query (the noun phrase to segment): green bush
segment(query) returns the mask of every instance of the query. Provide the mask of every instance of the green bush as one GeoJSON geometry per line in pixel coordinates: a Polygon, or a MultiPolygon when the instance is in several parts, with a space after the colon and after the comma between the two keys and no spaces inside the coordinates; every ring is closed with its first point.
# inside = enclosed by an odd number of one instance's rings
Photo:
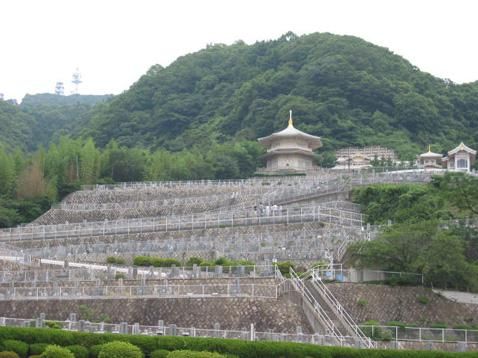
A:
{"type": "Polygon", "coordinates": [[[162,349],[158,349],[158,350],[153,351],[150,356],[150,358],[166,358],[170,352],[170,351],[162,349]]]}
{"type": "Polygon", "coordinates": [[[98,358],[142,358],[143,354],[140,349],[136,346],[130,343],[119,341],[115,341],[108,343],[104,344],[99,354],[98,358]]]}
{"type": "Polygon", "coordinates": [[[126,262],[124,258],[120,257],[112,256],[108,256],[105,263],[112,264],[124,265],[126,262]]]}
{"type": "Polygon", "coordinates": [[[4,352],[0,352],[0,358],[19,358],[19,355],[17,353],[10,351],[2,351],[4,352]]]}
{"type": "Polygon", "coordinates": [[[169,353],[166,358],[222,358],[227,357],[224,355],[205,351],[199,352],[187,350],[177,350],[179,351],[174,351],[169,353]]]}
{"type": "Polygon", "coordinates": [[[62,327],[58,322],[54,321],[45,321],[45,323],[46,327],[54,329],[61,329],[62,327]]]}
{"type": "Polygon", "coordinates": [[[88,349],[81,345],[70,345],[65,347],[66,348],[72,352],[74,354],[75,358],[89,358],[89,353],[88,349]]]}
{"type": "Polygon", "coordinates": [[[47,343],[33,343],[35,344],[31,344],[29,348],[29,352],[30,356],[33,355],[38,355],[42,354],[48,345],[47,343]]]}
{"type": "Polygon", "coordinates": [[[179,266],[181,266],[181,264],[178,260],[169,258],[165,258],[146,256],[138,256],[133,259],[133,264],[137,266],[144,266],[165,267],[170,267],[174,265],[179,266]]]}
{"type": "Polygon", "coordinates": [[[283,275],[287,277],[288,277],[290,269],[291,268],[295,269],[294,268],[294,264],[293,263],[289,261],[284,261],[286,262],[279,262],[277,263],[277,267],[281,273],[283,275]]]}
{"type": "Polygon", "coordinates": [[[7,339],[2,342],[2,346],[4,351],[13,352],[17,353],[20,358],[26,358],[28,354],[29,347],[28,344],[24,343],[25,342],[19,340],[7,339]]]}
{"type": "MultiPolygon", "coordinates": [[[[403,350],[361,350],[337,347],[327,347],[309,344],[304,344],[289,342],[269,342],[265,341],[253,342],[234,339],[187,337],[155,336],[104,334],[45,329],[10,327],[0,327],[0,342],[10,339],[14,339],[31,344],[38,343],[46,343],[66,346],[79,344],[90,348],[90,358],[98,358],[98,352],[104,343],[119,341],[128,342],[140,348],[146,357],[150,357],[151,353],[159,349],[164,349],[169,351],[184,350],[217,352],[228,357],[249,358],[276,358],[280,357],[299,358],[407,358],[450,358],[458,356],[462,358],[476,356],[476,353],[452,353],[435,351],[425,352],[418,352],[403,350]]],[[[75,356],[71,353],[67,357],[72,358],[75,356]]]]}
{"type": "Polygon", "coordinates": [[[137,266],[151,266],[152,264],[152,258],[148,256],[135,256],[133,260],[133,264],[137,266]]]}
{"type": "Polygon", "coordinates": [[[186,266],[193,266],[195,264],[199,266],[203,261],[204,260],[198,257],[190,257],[186,263],[186,266]]]}
{"type": "Polygon", "coordinates": [[[95,344],[97,345],[92,345],[89,350],[89,358],[97,358],[103,346],[103,344],[95,344]]]}
{"type": "Polygon", "coordinates": [[[41,358],[75,358],[74,354],[72,352],[65,348],[63,348],[57,345],[49,345],[41,355],[41,358]]]}

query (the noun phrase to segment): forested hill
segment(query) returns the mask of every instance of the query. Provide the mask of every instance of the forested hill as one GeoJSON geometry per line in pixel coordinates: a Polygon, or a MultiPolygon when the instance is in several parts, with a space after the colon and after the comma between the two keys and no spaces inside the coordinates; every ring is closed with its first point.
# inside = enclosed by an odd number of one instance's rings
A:
{"type": "Polygon", "coordinates": [[[20,109],[33,118],[32,137],[27,143],[27,150],[35,150],[41,145],[48,147],[51,142],[56,142],[61,134],[77,134],[87,124],[91,117],[92,113],[92,109],[95,105],[105,101],[113,96],[109,95],[77,95],[61,96],[53,94],[38,94],[36,95],[26,95],[21,102],[20,109]]]}
{"type": "Polygon", "coordinates": [[[289,109],[293,109],[296,127],[322,137],[325,145],[322,151],[350,145],[382,144],[395,148],[403,156],[411,158],[429,144],[434,144],[434,151],[443,151],[453,147],[461,141],[476,147],[478,143],[478,83],[458,85],[422,72],[400,56],[355,37],[319,33],[298,37],[290,33],[276,40],[246,45],[242,41],[230,46],[212,45],[203,50],[180,58],[166,68],[154,66],[127,91],[98,108],[84,132],[94,138],[100,146],[115,138],[121,144],[129,146],[163,147],[174,150],[237,138],[254,139],[286,126],[289,109]]]}
{"type": "Polygon", "coordinates": [[[25,148],[25,143],[32,139],[32,128],[34,120],[31,116],[21,111],[18,107],[0,99],[0,146],[5,145],[10,148],[19,147],[23,149],[25,148]]]}
{"type": "Polygon", "coordinates": [[[39,94],[35,95],[26,95],[19,106],[0,100],[0,143],[10,148],[19,148],[25,151],[34,151],[41,145],[48,147],[51,141],[56,141],[61,134],[77,134],[88,123],[92,114],[92,109],[95,105],[112,97],[111,95],[82,95],[60,96],[52,94],[39,94]]]}

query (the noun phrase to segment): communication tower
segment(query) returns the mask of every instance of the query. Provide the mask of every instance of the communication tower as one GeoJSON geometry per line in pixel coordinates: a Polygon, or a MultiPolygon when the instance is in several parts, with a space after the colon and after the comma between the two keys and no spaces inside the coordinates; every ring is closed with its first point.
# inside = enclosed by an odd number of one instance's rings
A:
{"type": "Polygon", "coordinates": [[[58,95],[63,96],[64,94],[64,83],[62,82],[57,82],[55,88],[55,94],[58,95]]]}
{"type": "Polygon", "coordinates": [[[74,89],[73,94],[78,94],[78,90],[79,84],[83,83],[82,82],[81,75],[78,68],[76,68],[76,70],[73,74],[72,78],[72,82],[74,85],[74,89]]]}

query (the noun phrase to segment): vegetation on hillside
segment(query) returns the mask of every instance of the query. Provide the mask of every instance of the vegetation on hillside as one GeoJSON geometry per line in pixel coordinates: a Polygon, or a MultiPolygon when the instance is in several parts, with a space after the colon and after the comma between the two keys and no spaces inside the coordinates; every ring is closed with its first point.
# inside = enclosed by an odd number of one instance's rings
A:
{"type": "Polygon", "coordinates": [[[165,69],[155,65],[126,92],[97,107],[90,123],[84,131],[103,146],[113,138],[127,146],[141,145],[178,150],[192,146],[227,141],[233,138],[255,139],[285,127],[289,109],[293,109],[297,128],[323,137],[324,145],[322,152],[345,146],[382,144],[395,149],[406,159],[412,159],[425,145],[433,144],[436,151],[449,150],[462,140],[474,147],[478,142],[478,84],[457,85],[422,72],[405,60],[387,50],[355,37],[318,33],[299,37],[289,33],[276,40],[248,45],[240,41],[230,46],[212,45],[199,52],[181,57],[165,69]]]}
{"type": "Polygon", "coordinates": [[[384,224],[390,219],[394,224],[384,228],[377,240],[356,244],[350,249],[355,263],[367,267],[373,267],[393,271],[424,273],[426,284],[438,287],[478,291],[478,231],[475,226],[478,221],[478,178],[461,173],[456,173],[434,178],[429,185],[377,185],[354,189],[353,200],[361,204],[371,223],[384,224]]]}
{"type": "Polygon", "coordinates": [[[204,148],[193,148],[174,153],[164,150],[150,151],[146,149],[125,147],[112,140],[105,148],[99,150],[91,138],[85,140],[60,137],[58,143],[52,143],[48,149],[41,149],[30,156],[18,150],[11,152],[0,146],[0,227],[8,227],[33,220],[49,208],[52,203],[62,198],[69,193],[80,188],[84,184],[109,183],[129,181],[186,180],[239,178],[251,176],[259,164],[259,157],[262,151],[258,143],[245,141],[226,144],[218,144],[204,148]]]}
{"type": "Polygon", "coordinates": [[[232,45],[211,45],[201,51],[181,57],[166,68],[155,65],[124,93],[106,101],[102,96],[58,96],[45,94],[25,97],[21,105],[17,107],[4,102],[0,104],[0,142],[27,150],[34,150],[40,145],[48,146],[52,138],[57,139],[61,133],[77,135],[81,132],[86,137],[91,136],[100,147],[104,147],[113,139],[123,146],[178,151],[196,146],[203,148],[233,140],[253,140],[285,127],[289,109],[294,111],[295,123],[298,128],[323,138],[324,146],[319,152],[324,162],[330,164],[330,152],[339,147],[381,144],[394,149],[405,159],[411,159],[428,144],[433,144],[435,151],[442,152],[456,146],[461,140],[473,147],[478,147],[478,82],[462,85],[458,85],[422,72],[407,61],[384,48],[376,46],[356,37],[319,33],[298,37],[290,32],[278,39],[249,45],[239,41],[232,45]]]}
{"type": "Polygon", "coordinates": [[[32,137],[27,143],[26,150],[33,151],[41,146],[47,147],[53,142],[57,141],[61,135],[77,133],[85,126],[91,117],[93,107],[97,104],[105,101],[112,96],[102,95],[80,95],[62,96],[51,94],[40,94],[36,95],[26,95],[23,99],[19,109],[32,118],[32,137]]]}
{"type": "MultiPolygon", "coordinates": [[[[58,355],[44,355],[48,357],[61,357],[59,347],[69,350],[73,347],[83,346],[89,350],[90,357],[139,357],[138,352],[146,357],[173,357],[189,357],[214,358],[222,356],[232,358],[249,358],[253,357],[270,358],[284,357],[305,358],[358,358],[362,357],[379,358],[386,358],[390,357],[399,358],[436,358],[459,357],[475,357],[477,352],[446,352],[434,350],[430,351],[425,350],[421,351],[382,349],[365,349],[290,342],[264,341],[249,341],[237,339],[169,336],[128,335],[119,334],[78,332],[55,329],[45,329],[10,327],[0,327],[0,341],[7,339],[13,339],[27,343],[27,348],[38,350],[38,343],[48,344],[49,352],[54,343],[58,355]]],[[[43,354],[48,348],[42,348],[43,354]]]]}

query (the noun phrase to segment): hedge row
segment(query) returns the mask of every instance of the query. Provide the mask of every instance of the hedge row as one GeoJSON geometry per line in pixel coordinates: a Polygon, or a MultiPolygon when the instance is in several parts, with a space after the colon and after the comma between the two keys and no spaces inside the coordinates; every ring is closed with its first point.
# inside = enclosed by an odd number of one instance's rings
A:
{"type": "Polygon", "coordinates": [[[477,357],[477,352],[459,353],[454,353],[435,351],[378,350],[371,350],[321,346],[288,342],[269,342],[265,341],[253,342],[230,339],[188,337],[154,336],[107,334],[98,334],[47,329],[8,327],[0,327],[0,343],[9,340],[18,340],[29,344],[42,343],[54,344],[64,347],[78,345],[89,347],[90,356],[96,357],[97,355],[91,353],[101,351],[99,345],[114,341],[121,341],[130,343],[140,348],[146,357],[150,357],[151,353],[159,349],[170,351],[183,350],[216,352],[221,354],[232,355],[242,358],[275,358],[279,357],[298,358],[302,357],[319,358],[435,358],[462,357],[477,357]]]}
{"type": "MultiPolygon", "coordinates": [[[[195,264],[199,266],[203,266],[212,267],[220,265],[221,266],[252,266],[255,264],[251,261],[247,260],[233,260],[222,257],[215,260],[207,260],[197,257],[191,257],[184,265],[190,267],[195,264]]],[[[173,258],[165,258],[150,256],[136,256],[133,260],[133,264],[137,266],[171,267],[173,265],[180,267],[182,263],[178,260],[173,258]]],[[[112,257],[108,257],[109,263],[118,263],[118,258],[112,257]]]]}
{"type": "Polygon", "coordinates": [[[178,260],[170,258],[165,258],[146,256],[138,256],[134,258],[133,264],[137,266],[144,266],[165,267],[170,267],[174,265],[179,267],[181,264],[178,260]]]}

